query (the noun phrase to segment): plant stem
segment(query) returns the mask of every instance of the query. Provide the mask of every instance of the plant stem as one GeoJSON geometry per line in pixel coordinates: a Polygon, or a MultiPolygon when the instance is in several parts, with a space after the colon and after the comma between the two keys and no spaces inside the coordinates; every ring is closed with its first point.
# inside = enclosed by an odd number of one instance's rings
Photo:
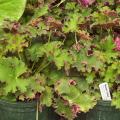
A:
{"type": "Polygon", "coordinates": [[[39,103],[37,99],[37,103],[36,114],[36,120],[40,120],[38,118],[38,115],[39,103]]]}
{"type": "Polygon", "coordinates": [[[32,65],[32,69],[31,67],[32,71],[36,63],[35,60],[32,65]]]}
{"type": "Polygon", "coordinates": [[[47,63],[43,66],[44,67],[39,68],[37,72],[39,73],[40,72],[50,64],[50,62],[49,62],[47,63]]]}
{"type": "Polygon", "coordinates": [[[18,54],[19,59],[22,60],[21,56],[19,52],[17,52],[18,54]]]}
{"type": "Polygon", "coordinates": [[[77,45],[78,42],[76,32],[75,33],[75,41],[77,45]]]}
{"type": "Polygon", "coordinates": [[[50,42],[51,36],[52,32],[51,34],[51,31],[50,31],[48,39],[48,42],[50,42]]]}
{"type": "Polygon", "coordinates": [[[43,61],[40,66],[39,66],[35,72],[35,73],[39,73],[40,72],[50,64],[50,62],[48,62],[46,57],[44,57],[43,61]]]}

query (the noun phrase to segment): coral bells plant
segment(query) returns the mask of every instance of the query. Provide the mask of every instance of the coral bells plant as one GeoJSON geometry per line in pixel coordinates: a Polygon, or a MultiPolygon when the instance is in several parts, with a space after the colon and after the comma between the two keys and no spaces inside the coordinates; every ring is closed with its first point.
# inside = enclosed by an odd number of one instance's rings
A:
{"type": "MultiPolygon", "coordinates": [[[[87,112],[95,106],[98,100],[102,100],[101,99],[99,88],[99,84],[106,81],[109,85],[112,97],[112,105],[116,106],[116,108],[120,108],[120,80],[119,82],[120,74],[120,54],[119,56],[120,48],[120,5],[118,0],[111,0],[107,1],[101,0],[52,0],[54,1],[47,0],[43,0],[39,1],[35,0],[28,0],[21,4],[17,4],[17,2],[14,2],[18,5],[22,5],[19,16],[11,13],[7,19],[4,15],[0,22],[0,87],[0,95],[1,99],[4,99],[16,101],[23,101],[28,102],[34,100],[39,101],[41,106],[50,106],[54,108],[56,113],[69,120],[73,120],[80,112],[87,112]],[[26,10],[24,8],[26,3],[26,10]],[[24,14],[21,16],[24,10],[24,14]]],[[[11,9],[14,9],[13,5],[11,5],[11,9]]],[[[0,10],[4,10],[1,8],[0,6],[0,10]]],[[[10,3],[13,4],[12,0],[10,3]]]]}

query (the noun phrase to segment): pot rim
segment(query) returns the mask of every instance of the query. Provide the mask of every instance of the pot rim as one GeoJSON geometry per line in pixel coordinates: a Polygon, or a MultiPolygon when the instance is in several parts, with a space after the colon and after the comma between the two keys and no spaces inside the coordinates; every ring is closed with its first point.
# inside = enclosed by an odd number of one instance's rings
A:
{"type": "Polygon", "coordinates": [[[37,101],[21,102],[15,102],[2,99],[0,99],[0,106],[6,106],[20,108],[27,108],[25,107],[29,108],[34,107],[37,105],[37,101]]]}

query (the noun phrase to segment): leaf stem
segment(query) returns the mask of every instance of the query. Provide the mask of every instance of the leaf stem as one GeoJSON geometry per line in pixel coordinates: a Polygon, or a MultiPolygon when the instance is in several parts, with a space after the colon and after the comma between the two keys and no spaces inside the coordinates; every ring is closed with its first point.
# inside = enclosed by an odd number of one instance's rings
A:
{"type": "Polygon", "coordinates": [[[37,72],[40,72],[47,67],[50,63],[49,61],[48,63],[46,63],[43,67],[39,68],[37,72]]]}
{"type": "Polygon", "coordinates": [[[35,60],[32,65],[32,69],[31,67],[32,71],[36,63],[35,60]]]}
{"type": "Polygon", "coordinates": [[[48,62],[46,57],[44,57],[43,61],[39,67],[38,65],[37,71],[36,69],[35,73],[39,73],[40,72],[50,64],[50,62],[48,62]]]}
{"type": "Polygon", "coordinates": [[[75,33],[75,41],[77,45],[78,42],[76,32],[75,33]]]}
{"type": "Polygon", "coordinates": [[[21,58],[19,52],[17,52],[19,60],[20,59],[21,61],[21,58]]]}
{"type": "Polygon", "coordinates": [[[50,31],[48,39],[48,42],[50,42],[51,36],[52,32],[51,34],[51,31],[50,31]]]}
{"type": "Polygon", "coordinates": [[[39,119],[38,115],[39,103],[37,99],[37,103],[36,114],[36,120],[40,120],[39,119]]]}

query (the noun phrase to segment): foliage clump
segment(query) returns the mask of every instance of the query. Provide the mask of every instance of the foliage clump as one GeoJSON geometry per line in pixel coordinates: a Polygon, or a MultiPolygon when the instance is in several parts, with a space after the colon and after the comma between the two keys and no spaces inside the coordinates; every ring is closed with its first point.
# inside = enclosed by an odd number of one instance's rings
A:
{"type": "Polygon", "coordinates": [[[1,98],[8,99],[26,101],[34,100],[35,99],[39,100],[41,105],[52,106],[54,107],[56,112],[62,116],[70,120],[74,119],[79,112],[86,112],[93,108],[97,101],[101,99],[100,96],[98,85],[103,82],[108,82],[110,87],[113,99],[111,103],[120,109],[120,96],[119,92],[120,84],[119,80],[120,76],[120,72],[119,68],[120,62],[120,55],[119,57],[120,49],[120,2],[117,0],[109,0],[107,3],[103,0],[56,0],[50,1],[52,0],[27,0],[26,8],[23,15],[19,21],[14,21],[8,20],[2,21],[0,31],[1,35],[0,40],[0,94],[1,98]]]}

